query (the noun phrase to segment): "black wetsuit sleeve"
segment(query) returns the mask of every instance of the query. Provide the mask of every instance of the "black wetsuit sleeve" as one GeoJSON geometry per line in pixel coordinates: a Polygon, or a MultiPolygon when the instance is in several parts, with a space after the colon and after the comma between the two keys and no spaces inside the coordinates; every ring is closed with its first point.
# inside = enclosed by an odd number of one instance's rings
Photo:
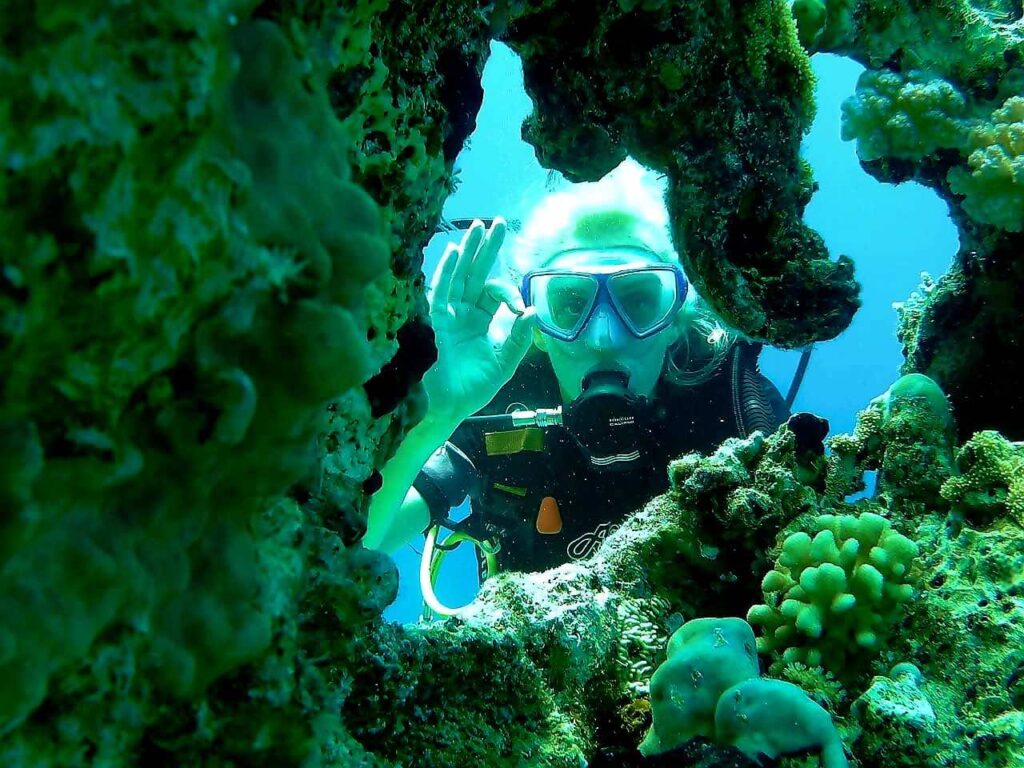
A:
{"type": "Polygon", "coordinates": [[[448,441],[432,454],[414,480],[413,487],[425,501],[430,512],[431,524],[445,522],[448,517],[449,510],[461,504],[466,497],[478,496],[483,478],[468,455],[451,441],[448,441]]]}

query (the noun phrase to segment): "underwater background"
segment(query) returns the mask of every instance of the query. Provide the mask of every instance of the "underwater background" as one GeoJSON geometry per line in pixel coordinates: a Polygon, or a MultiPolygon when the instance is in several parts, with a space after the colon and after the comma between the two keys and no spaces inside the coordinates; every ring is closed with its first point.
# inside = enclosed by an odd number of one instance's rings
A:
{"type": "MultiPolygon", "coordinates": [[[[857,160],[855,143],[841,140],[841,103],[852,95],[863,66],[849,59],[823,53],[813,58],[818,109],[810,131],[803,141],[803,156],[812,164],[819,187],[805,211],[805,220],[821,234],[832,253],[852,256],[862,285],[862,305],[850,327],[836,339],[817,344],[793,411],[809,411],[829,420],[832,435],[852,431],[857,411],[871,398],[886,390],[898,373],[903,358],[896,334],[898,319],[892,304],[903,300],[919,286],[922,271],[937,277],[946,271],[958,247],[957,233],[945,205],[934,192],[912,181],[898,186],[883,184],[866,174],[857,160]]],[[[455,163],[459,186],[445,202],[443,216],[450,219],[502,217],[523,220],[533,206],[547,193],[570,183],[539,166],[533,148],[522,140],[519,127],[533,106],[522,87],[522,66],[513,52],[501,43],[491,43],[491,55],[481,77],[484,93],[476,128],[455,163]]],[[[394,554],[400,570],[399,598],[385,612],[385,617],[397,621],[416,621],[423,610],[418,581],[420,540],[394,554]]],[[[448,557],[436,588],[445,605],[461,605],[472,599],[478,587],[475,558],[467,544],[448,557]]],[[[766,348],[761,355],[762,370],[783,393],[787,393],[800,352],[766,348]]],[[[431,276],[447,243],[460,235],[436,234],[425,249],[423,272],[431,276]]],[[[452,519],[469,513],[468,501],[452,519]]]]}
{"type": "MultiPolygon", "coordinates": [[[[23,767],[200,766],[606,768],[665,765],[710,768],[1015,768],[1024,764],[1024,50],[1024,10],[1018,0],[389,0],[154,0],[145,3],[0,0],[0,531],[0,765],[23,767]],[[830,420],[830,436],[812,416],[668,462],[668,490],[627,516],[587,560],[539,573],[506,572],[486,581],[468,608],[449,620],[410,623],[419,603],[389,555],[365,546],[370,505],[387,495],[382,470],[425,418],[424,375],[437,355],[423,286],[444,238],[431,238],[443,217],[518,217],[553,184],[599,179],[630,155],[662,176],[687,276],[729,326],[783,350],[818,345],[798,405],[830,420]]],[[[454,558],[444,570],[444,598],[462,603],[476,586],[454,558]]],[[[785,390],[797,353],[767,351],[764,369],[785,390]]]]}

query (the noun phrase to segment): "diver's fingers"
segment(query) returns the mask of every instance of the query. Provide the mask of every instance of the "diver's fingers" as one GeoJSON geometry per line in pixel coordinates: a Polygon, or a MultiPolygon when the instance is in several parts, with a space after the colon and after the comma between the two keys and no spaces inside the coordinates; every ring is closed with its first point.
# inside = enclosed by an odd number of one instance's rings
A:
{"type": "Polygon", "coordinates": [[[482,221],[475,220],[465,234],[459,247],[460,253],[451,282],[450,302],[455,303],[466,301],[465,294],[466,282],[471,272],[476,255],[486,235],[486,228],[482,221]]]}
{"type": "Polygon", "coordinates": [[[486,235],[481,246],[474,259],[472,268],[467,277],[464,300],[469,303],[476,303],[481,294],[488,276],[494,264],[505,237],[508,225],[502,217],[496,217],[486,235]]]}
{"type": "Polygon", "coordinates": [[[452,277],[460,255],[459,246],[453,243],[449,243],[441,257],[432,277],[430,291],[429,303],[431,316],[447,315],[451,292],[452,277]]]}
{"type": "Polygon", "coordinates": [[[532,343],[533,335],[533,330],[536,324],[536,308],[530,307],[517,317],[514,321],[508,337],[496,352],[498,364],[504,372],[511,372],[515,370],[524,358],[532,343]]]}
{"type": "Polygon", "coordinates": [[[493,279],[486,282],[477,303],[478,307],[489,316],[493,317],[501,303],[506,304],[517,315],[522,315],[525,309],[520,293],[507,281],[499,279],[493,279]]]}

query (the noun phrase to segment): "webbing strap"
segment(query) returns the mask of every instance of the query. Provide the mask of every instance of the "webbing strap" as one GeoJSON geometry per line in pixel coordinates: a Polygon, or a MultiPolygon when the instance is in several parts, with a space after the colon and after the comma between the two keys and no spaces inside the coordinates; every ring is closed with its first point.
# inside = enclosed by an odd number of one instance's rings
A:
{"type": "Polygon", "coordinates": [[[486,433],[484,437],[486,454],[490,456],[503,455],[510,455],[527,451],[532,452],[542,452],[544,448],[544,433],[542,429],[535,427],[528,427],[520,429],[486,433]]]}

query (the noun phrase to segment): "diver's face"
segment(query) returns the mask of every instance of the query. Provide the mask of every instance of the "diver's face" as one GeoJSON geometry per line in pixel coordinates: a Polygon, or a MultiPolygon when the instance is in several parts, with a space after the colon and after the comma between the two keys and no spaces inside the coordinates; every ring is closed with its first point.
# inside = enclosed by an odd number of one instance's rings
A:
{"type": "MultiPolygon", "coordinates": [[[[583,378],[589,371],[618,366],[624,367],[630,374],[629,389],[637,394],[650,396],[660,376],[668,348],[678,337],[674,323],[660,331],[644,338],[638,338],[630,332],[613,308],[600,302],[579,336],[571,341],[564,341],[539,331],[535,339],[537,346],[548,354],[564,400],[569,402],[581,395],[583,378]]],[[[632,250],[610,250],[585,251],[563,254],[545,265],[545,269],[563,269],[584,272],[609,272],[624,268],[664,265],[655,255],[632,250]]]]}

